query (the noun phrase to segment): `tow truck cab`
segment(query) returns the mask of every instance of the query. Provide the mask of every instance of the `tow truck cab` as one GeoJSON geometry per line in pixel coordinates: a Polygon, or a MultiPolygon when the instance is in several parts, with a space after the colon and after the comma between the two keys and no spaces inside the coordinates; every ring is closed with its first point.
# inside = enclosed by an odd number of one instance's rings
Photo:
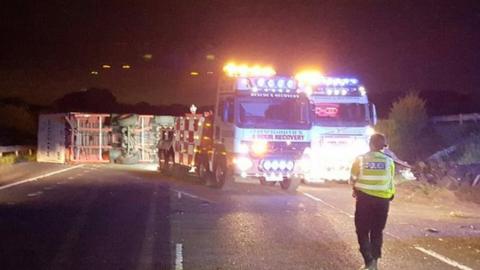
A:
{"type": "Polygon", "coordinates": [[[214,149],[209,168],[218,181],[225,181],[225,177],[246,181],[259,181],[263,184],[273,184],[278,181],[283,189],[295,189],[303,175],[301,158],[304,151],[310,144],[310,107],[308,97],[298,89],[296,80],[290,77],[272,76],[232,76],[223,78],[220,82],[218,87],[214,121],[214,149]]]}
{"type": "Polygon", "coordinates": [[[312,88],[309,98],[313,108],[310,157],[313,162],[304,181],[312,183],[328,180],[336,180],[345,181],[350,178],[350,169],[355,157],[368,151],[368,138],[374,131],[373,127],[376,123],[376,115],[375,106],[369,103],[365,88],[356,79],[324,77],[319,84],[312,88]]]}

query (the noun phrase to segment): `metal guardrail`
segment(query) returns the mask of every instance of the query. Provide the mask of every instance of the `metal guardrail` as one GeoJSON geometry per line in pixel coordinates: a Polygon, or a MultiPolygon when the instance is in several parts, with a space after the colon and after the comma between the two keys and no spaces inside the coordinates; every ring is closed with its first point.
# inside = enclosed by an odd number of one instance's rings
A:
{"type": "Polygon", "coordinates": [[[4,154],[13,153],[17,156],[18,156],[23,152],[28,152],[29,155],[31,155],[36,148],[35,146],[22,146],[18,145],[16,146],[0,146],[0,156],[1,158],[4,154]]]}
{"type": "Polygon", "coordinates": [[[480,113],[473,113],[469,114],[458,114],[454,115],[436,116],[431,118],[432,123],[449,122],[459,122],[457,123],[462,124],[465,122],[471,121],[476,122],[474,123],[480,122],[480,113]]]}

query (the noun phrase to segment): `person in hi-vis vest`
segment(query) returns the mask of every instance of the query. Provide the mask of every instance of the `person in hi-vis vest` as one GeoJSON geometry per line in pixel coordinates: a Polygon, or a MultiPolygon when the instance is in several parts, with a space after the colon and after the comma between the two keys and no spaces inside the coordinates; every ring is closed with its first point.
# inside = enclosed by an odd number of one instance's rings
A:
{"type": "Polygon", "coordinates": [[[358,156],[352,166],[351,173],[351,181],[353,185],[353,197],[356,198],[355,217],[355,224],[358,241],[365,265],[362,269],[377,269],[377,262],[381,255],[381,251],[383,239],[383,231],[386,224],[389,208],[390,201],[393,199],[395,192],[394,180],[395,168],[394,160],[381,151],[387,146],[385,135],[377,133],[371,136],[369,141],[370,151],[362,155],[358,156]]]}

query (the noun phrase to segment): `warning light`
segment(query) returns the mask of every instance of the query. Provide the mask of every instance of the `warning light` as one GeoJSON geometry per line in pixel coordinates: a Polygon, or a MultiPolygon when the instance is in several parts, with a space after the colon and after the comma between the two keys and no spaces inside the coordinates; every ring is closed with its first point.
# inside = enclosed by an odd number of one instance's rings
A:
{"type": "Polygon", "coordinates": [[[276,74],[275,70],[272,67],[268,66],[264,66],[264,67],[257,65],[253,66],[249,66],[245,64],[239,65],[235,64],[234,62],[230,62],[223,67],[223,70],[227,76],[232,77],[254,77],[261,76],[268,77],[272,76],[276,74]]]}
{"type": "Polygon", "coordinates": [[[295,79],[296,79],[300,82],[307,85],[314,86],[318,85],[322,83],[325,77],[318,71],[316,70],[307,70],[299,72],[295,75],[295,79]]]}

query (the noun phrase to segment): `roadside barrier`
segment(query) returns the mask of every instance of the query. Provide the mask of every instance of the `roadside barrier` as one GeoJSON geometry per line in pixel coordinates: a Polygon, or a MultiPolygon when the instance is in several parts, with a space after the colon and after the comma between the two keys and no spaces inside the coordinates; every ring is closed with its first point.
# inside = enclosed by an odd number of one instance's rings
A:
{"type": "Polygon", "coordinates": [[[34,156],[34,151],[35,153],[36,147],[34,146],[25,146],[17,145],[15,146],[0,146],[0,164],[11,164],[23,159],[24,158],[29,158],[34,156]]]}

